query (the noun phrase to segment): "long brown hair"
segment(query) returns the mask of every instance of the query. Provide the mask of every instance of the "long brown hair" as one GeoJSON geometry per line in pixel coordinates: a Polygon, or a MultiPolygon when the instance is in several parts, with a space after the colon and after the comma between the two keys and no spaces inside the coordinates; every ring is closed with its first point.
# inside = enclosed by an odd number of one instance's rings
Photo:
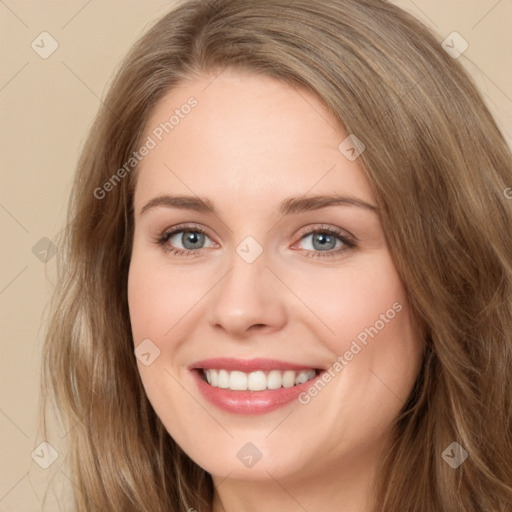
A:
{"type": "Polygon", "coordinates": [[[355,134],[367,147],[359,159],[375,194],[388,242],[418,322],[424,326],[425,348],[422,367],[413,392],[393,426],[393,443],[379,469],[375,501],[380,512],[472,512],[512,510],[512,204],[506,193],[512,185],[512,153],[464,67],[443,49],[439,38],[402,10],[383,0],[185,0],[155,24],[132,49],[114,78],[80,156],[59,255],[59,274],[44,352],[43,391],[46,407],[54,397],[66,429],[77,511],[211,511],[213,488],[211,476],[194,463],[168,435],[145,395],[134,358],[127,300],[127,282],[133,231],[132,203],[136,172],[127,172],[104,194],[97,193],[140,147],[143,130],[155,104],[179,82],[209,71],[213,76],[227,68],[261,74],[316,94],[345,133],[355,134]],[[451,468],[442,454],[455,441],[470,455],[458,468],[451,468]]]}

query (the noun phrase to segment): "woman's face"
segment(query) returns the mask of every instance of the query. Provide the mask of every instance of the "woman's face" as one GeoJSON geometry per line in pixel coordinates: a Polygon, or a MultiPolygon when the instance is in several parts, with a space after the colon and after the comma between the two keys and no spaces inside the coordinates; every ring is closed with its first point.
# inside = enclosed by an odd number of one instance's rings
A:
{"type": "MultiPolygon", "coordinates": [[[[225,71],[218,77],[204,75],[173,90],[155,107],[144,135],[134,200],[135,231],[128,287],[131,323],[141,379],[152,405],[171,436],[195,462],[215,476],[239,479],[298,479],[349,468],[354,472],[366,470],[384,444],[385,431],[407,400],[419,370],[422,344],[413,327],[410,308],[380,223],[375,198],[361,168],[355,147],[315,97],[268,78],[225,71]]],[[[364,143],[364,132],[356,136],[364,143]]]]}

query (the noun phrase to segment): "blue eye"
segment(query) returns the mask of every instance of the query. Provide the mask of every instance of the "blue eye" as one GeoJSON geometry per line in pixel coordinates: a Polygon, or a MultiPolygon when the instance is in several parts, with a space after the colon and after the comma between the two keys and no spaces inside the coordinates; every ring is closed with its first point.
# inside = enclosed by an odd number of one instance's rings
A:
{"type": "Polygon", "coordinates": [[[301,237],[301,242],[311,236],[310,248],[304,249],[309,252],[306,257],[327,257],[336,256],[343,252],[356,246],[355,241],[340,231],[332,228],[318,228],[308,232],[301,237]]]}
{"type": "MultiPolygon", "coordinates": [[[[325,257],[336,256],[349,249],[356,247],[354,240],[349,236],[334,228],[330,227],[318,227],[308,231],[300,237],[300,242],[311,236],[310,248],[302,249],[307,252],[306,257],[325,257]]],[[[162,233],[156,241],[158,245],[164,247],[166,251],[177,256],[196,256],[199,251],[204,248],[205,240],[210,239],[204,230],[195,226],[179,226],[173,230],[162,233]],[[182,248],[174,246],[181,243],[182,248]]]]}
{"type": "Polygon", "coordinates": [[[164,246],[167,251],[177,255],[187,255],[199,249],[203,249],[202,245],[204,244],[205,238],[209,238],[204,230],[196,227],[188,229],[182,226],[169,232],[165,232],[159,237],[158,242],[159,245],[164,246]],[[174,238],[178,239],[183,246],[183,249],[174,247],[174,246],[168,243],[174,238]]]}

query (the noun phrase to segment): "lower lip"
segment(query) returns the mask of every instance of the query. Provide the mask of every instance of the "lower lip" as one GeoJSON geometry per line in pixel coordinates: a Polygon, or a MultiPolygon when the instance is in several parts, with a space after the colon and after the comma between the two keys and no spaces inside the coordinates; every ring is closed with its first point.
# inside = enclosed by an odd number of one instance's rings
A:
{"type": "Polygon", "coordinates": [[[201,377],[201,370],[192,370],[193,376],[197,383],[199,389],[206,399],[221,410],[232,413],[246,415],[255,415],[270,412],[279,408],[297,399],[300,394],[305,391],[319,379],[321,378],[324,372],[322,371],[314,378],[302,384],[294,386],[290,388],[281,388],[273,390],[255,391],[237,391],[211,386],[201,377]]]}

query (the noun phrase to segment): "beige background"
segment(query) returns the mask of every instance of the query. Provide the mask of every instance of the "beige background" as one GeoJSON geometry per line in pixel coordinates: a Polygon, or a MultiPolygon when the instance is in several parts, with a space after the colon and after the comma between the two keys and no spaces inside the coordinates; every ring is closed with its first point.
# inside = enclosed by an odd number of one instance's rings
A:
{"type": "MultiPolygon", "coordinates": [[[[1,149],[0,221],[3,244],[0,275],[1,337],[0,376],[0,511],[40,511],[41,491],[50,478],[66,483],[65,472],[55,464],[44,470],[32,461],[31,454],[38,444],[36,415],[38,403],[39,356],[44,330],[44,315],[55,269],[55,259],[50,259],[45,266],[31,250],[43,237],[54,239],[63,223],[66,202],[78,153],[115,67],[130,46],[152,22],[165,13],[173,3],[164,0],[138,1],[44,1],[0,0],[0,24],[2,64],[0,69],[1,149]],[[41,58],[30,45],[44,30],[58,42],[58,49],[46,59],[41,58]]],[[[440,42],[453,31],[459,32],[470,45],[461,58],[479,85],[507,140],[512,146],[512,0],[398,0],[398,4],[414,14],[438,32],[440,42]]],[[[66,438],[58,435],[51,443],[59,451],[60,461],[64,460],[60,445],[66,438]]],[[[47,509],[54,511],[59,499],[54,500],[47,509]]],[[[62,499],[63,510],[69,510],[62,499]]]]}

